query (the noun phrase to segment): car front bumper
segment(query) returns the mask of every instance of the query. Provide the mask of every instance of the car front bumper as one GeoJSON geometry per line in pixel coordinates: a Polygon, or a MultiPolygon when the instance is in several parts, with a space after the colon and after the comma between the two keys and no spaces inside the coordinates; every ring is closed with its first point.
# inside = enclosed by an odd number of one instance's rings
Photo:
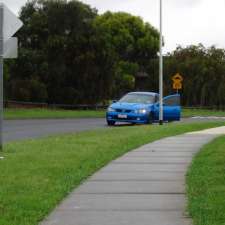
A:
{"type": "Polygon", "coordinates": [[[106,115],[106,119],[107,121],[122,122],[134,123],[145,124],[149,122],[149,114],[141,114],[129,113],[123,114],[125,113],[111,112],[107,112],[106,115]]]}

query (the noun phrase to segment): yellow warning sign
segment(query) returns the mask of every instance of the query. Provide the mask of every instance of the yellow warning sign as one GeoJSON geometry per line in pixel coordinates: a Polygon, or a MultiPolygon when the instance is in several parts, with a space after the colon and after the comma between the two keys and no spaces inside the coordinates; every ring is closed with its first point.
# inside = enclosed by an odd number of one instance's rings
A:
{"type": "Polygon", "coordinates": [[[172,77],[173,85],[173,89],[179,90],[182,89],[182,85],[183,77],[178,73],[176,74],[172,77]]]}

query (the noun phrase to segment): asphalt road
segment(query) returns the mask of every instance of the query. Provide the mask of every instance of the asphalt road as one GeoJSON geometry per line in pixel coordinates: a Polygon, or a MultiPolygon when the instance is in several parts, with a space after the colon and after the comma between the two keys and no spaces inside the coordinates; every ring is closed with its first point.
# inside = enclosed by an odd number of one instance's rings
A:
{"type": "MultiPolygon", "coordinates": [[[[95,129],[102,128],[107,128],[106,123],[104,118],[92,118],[90,119],[55,119],[33,120],[8,120],[4,121],[3,130],[3,139],[5,143],[10,141],[26,139],[33,138],[37,138],[57,134],[67,133],[72,132],[76,132],[95,129]]],[[[198,117],[196,118],[190,118],[182,119],[181,122],[186,123],[197,121],[206,121],[213,120],[211,121],[223,120],[225,123],[225,118],[220,119],[216,118],[202,118],[198,117]]]]}
{"type": "Polygon", "coordinates": [[[94,119],[54,119],[32,120],[5,120],[3,126],[3,141],[6,142],[17,140],[42,137],[54,134],[59,134],[71,132],[75,132],[88,130],[100,128],[105,128],[106,126],[105,119],[98,118],[94,119]]]}

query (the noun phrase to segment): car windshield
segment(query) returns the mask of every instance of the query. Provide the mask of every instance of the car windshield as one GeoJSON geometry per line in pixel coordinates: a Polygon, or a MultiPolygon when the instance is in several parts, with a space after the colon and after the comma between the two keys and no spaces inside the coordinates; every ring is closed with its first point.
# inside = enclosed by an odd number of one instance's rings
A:
{"type": "Polygon", "coordinates": [[[155,103],[155,96],[153,95],[143,94],[131,93],[133,94],[128,94],[123,97],[119,100],[119,102],[124,103],[133,103],[150,104],[155,103]]]}

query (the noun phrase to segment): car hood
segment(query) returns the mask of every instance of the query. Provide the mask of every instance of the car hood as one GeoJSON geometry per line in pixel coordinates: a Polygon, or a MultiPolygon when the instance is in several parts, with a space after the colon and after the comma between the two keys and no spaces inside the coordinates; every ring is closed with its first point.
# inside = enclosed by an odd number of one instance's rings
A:
{"type": "Polygon", "coordinates": [[[113,103],[110,107],[114,108],[115,109],[126,109],[131,110],[144,109],[148,108],[154,104],[148,104],[132,103],[124,103],[116,102],[118,103],[113,103]]]}

